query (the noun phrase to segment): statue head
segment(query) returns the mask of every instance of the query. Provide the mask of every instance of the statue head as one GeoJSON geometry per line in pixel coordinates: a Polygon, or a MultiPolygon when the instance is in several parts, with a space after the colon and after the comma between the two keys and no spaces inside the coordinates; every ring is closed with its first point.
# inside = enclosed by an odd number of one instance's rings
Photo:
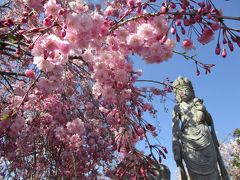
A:
{"type": "Polygon", "coordinates": [[[180,103],[184,101],[184,102],[188,102],[195,98],[195,95],[193,87],[191,82],[188,78],[179,76],[174,82],[173,85],[173,89],[175,96],[177,102],[180,103]]]}

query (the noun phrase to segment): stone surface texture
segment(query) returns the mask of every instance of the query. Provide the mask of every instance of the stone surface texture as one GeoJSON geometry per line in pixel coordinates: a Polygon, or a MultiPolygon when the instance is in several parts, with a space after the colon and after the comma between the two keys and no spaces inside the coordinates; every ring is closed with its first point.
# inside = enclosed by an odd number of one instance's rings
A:
{"type": "Polygon", "coordinates": [[[173,84],[174,92],[177,103],[174,108],[173,113],[173,124],[172,128],[173,142],[173,148],[174,158],[178,166],[180,167],[182,179],[201,180],[221,180],[219,179],[228,180],[229,178],[227,172],[225,168],[218,149],[219,144],[217,140],[213,124],[213,121],[211,116],[206,109],[201,99],[195,97],[194,90],[191,81],[188,79],[180,76],[175,80],[173,84]],[[188,176],[184,176],[185,170],[185,166],[188,172],[188,176]]]}

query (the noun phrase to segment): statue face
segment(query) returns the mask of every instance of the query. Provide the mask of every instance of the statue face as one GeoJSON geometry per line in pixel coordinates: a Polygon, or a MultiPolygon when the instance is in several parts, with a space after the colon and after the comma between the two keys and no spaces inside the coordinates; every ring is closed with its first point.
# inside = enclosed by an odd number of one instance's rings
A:
{"type": "Polygon", "coordinates": [[[180,96],[182,101],[187,102],[191,100],[192,100],[193,96],[193,94],[192,89],[188,86],[185,86],[181,87],[178,91],[179,96],[180,96]]]}

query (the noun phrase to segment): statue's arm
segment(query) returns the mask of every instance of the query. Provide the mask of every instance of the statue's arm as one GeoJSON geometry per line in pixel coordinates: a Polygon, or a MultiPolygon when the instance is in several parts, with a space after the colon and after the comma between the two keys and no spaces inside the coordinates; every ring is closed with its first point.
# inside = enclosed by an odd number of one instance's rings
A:
{"type": "Polygon", "coordinates": [[[206,110],[205,111],[205,118],[207,123],[211,128],[211,133],[213,140],[214,143],[216,147],[219,147],[219,143],[217,138],[214,125],[212,117],[210,113],[206,110]]]}
{"type": "Polygon", "coordinates": [[[177,107],[178,106],[175,106],[173,111],[172,114],[172,145],[174,157],[175,161],[178,161],[182,159],[181,155],[181,151],[180,136],[179,119],[179,113],[177,107]]]}

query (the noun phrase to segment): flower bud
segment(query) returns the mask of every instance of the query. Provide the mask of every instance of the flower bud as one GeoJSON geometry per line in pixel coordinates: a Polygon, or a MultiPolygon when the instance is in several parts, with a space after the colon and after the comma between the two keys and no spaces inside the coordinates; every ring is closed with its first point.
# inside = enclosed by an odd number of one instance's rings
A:
{"type": "Polygon", "coordinates": [[[184,28],[182,27],[181,26],[181,31],[184,36],[186,32],[184,28]]]}
{"type": "Polygon", "coordinates": [[[200,2],[197,4],[201,7],[204,7],[205,5],[205,3],[204,2],[200,2]]]}
{"type": "Polygon", "coordinates": [[[211,10],[212,6],[210,3],[207,3],[207,9],[210,10],[211,10]]]}
{"type": "Polygon", "coordinates": [[[189,39],[185,39],[182,44],[182,46],[185,50],[189,50],[195,48],[192,41],[189,39]]]}
{"type": "Polygon", "coordinates": [[[227,42],[226,38],[223,39],[223,44],[226,44],[227,42]]]}
{"type": "Polygon", "coordinates": [[[211,26],[212,30],[217,31],[220,27],[219,23],[218,22],[214,22],[211,26]]]}
{"type": "Polygon", "coordinates": [[[184,19],[184,24],[185,26],[189,26],[190,24],[190,20],[188,19],[184,19]]]}
{"type": "Polygon", "coordinates": [[[63,28],[61,31],[61,36],[63,39],[66,35],[66,32],[63,28]]]}
{"type": "Polygon", "coordinates": [[[200,72],[198,68],[196,74],[197,72],[197,76],[200,76],[200,72]]]}
{"type": "Polygon", "coordinates": [[[28,21],[28,17],[25,17],[21,19],[21,23],[27,23],[28,21]]]}
{"type": "Polygon", "coordinates": [[[43,24],[47,27],[51,26],[53,21],[51,18],[48,17],[43,20],[43,24]]]}
{"type": "Polygon", "coordinates": [[[167,39],[167,37],[168,36],[164,35],[161,40],[161,43],[165,43],[167,39]]]}
{"type": "Polygon", "coordinates": [[[29,78],[33,78],[31,79],[35,78],[35,72],[32,70],[28,69],[25,71],[25,75],[29,78]]]}
{"type": "Polygon", "coordinates": [[[26,17],[30,14],[26,11],[25,11],[21,14],[25,17],[26,17]]]}
{"type": "Polygon", "coordinates": [[[16,55],[20,55],[21,51],[20,47],[19,49],[18,47],[17,50],[15,52],[16,55]]]}
{"type": "Polygon", "coordinates": [[[197,22],[201,22],[202,20],[202,16],[200,15],[196,15],[194,18],[195,21],[197,22]]]}
{"type": "Polygon", "coordinates": [[[162,13],[166,13],[167,11],[167,7],[163,6],[162,6],[160,10],[162,13]]]}
{"type": "Polygon", "coordinates": [[[60,9],[58,12],[58,14],[61,15],[59,16],[64,15],[65,11],[64,9],[60,9]]]}
{"type": "Polygon", "coordinates": [[[20,30],[16,32],[18,33],[17,34],[21,35],[25,33],[27,31],[25,30],[20,30]]]}
{"type": "Polygon", "coordinates": [[[226,58],[227,54],[226,50],[227,49],[223,48],[222,53],[222,57],[225,58],[226,58]]]}
{"type": "Polygon", "coordinates": [[[44,53],[44,59],[47,59],[49,55],[47,50],[45,48],[44,53]]]}
{"type": "Polygon", "coordinates": [[[118,124],[122,124],[120,123],[122,122],[120,118],[117,119],[118,124]]]}
{"type": "Polygon", "coordinates": [[[190,18],[190,24],[195,24],[196,22],[194,18],[192,18],[194,17],[190,18]]]}
{"type": "Polygon", "coordinates": [[[142,127],[138,127],[140,128],[137,128],[137,135],[140,136],[144,134],[145,132],[143,128],[142,127]]]}
{"type": "Polygon", "coordinates": [[[208,19],[211,19],[212,17],[211,13],[208,13],[207,16],[208,19]]]}
{"type": "Polygon", "coordinates": [[[144,177],[146,177],[146,173],[143,167],[141,167],[140,170],[141,175],[144,177]]]}
{"type": "Polygon", "coordinates": [[[175,3],[171,3],[171,6],[169,6],[173,9],[177,8],[176,7],[176,4],[175,3]]]}
{"type": "Polygon", "coordinates": [[[175,23],[177,26],[181,26],[181,20],[179,19],[178,18],[175,22],[175,23]]]}
{"type": "Polygon", "coordinates": [[[178,34],[176,34],[176,41],[179,42],[180,40],[180,38],[178,34]]]}
{"type": "Polygon", "coordinates": [[[220,46],[219,44],[218,44],[215,50],[215,54],[218,55],[219,55],[221,51],[220,46]]]}
{"type": "Polygon", "coordinates": [[[175,34],[176,33],[176,29],[172,27],[170,31],[171,31],[171,34],[175,34]]]}
{"type": "Polygon", "coordinates": [[[34,45],[35,44],[30,44],[28,47],[29,50],[33,49],[34,45]]]}
{"type": "Polygon", "coordinates": [[[127,3],[128,6],[133,7],[134,5],[134,0],[128,0],[127,3]]]}
{"type": "Polygon", "coordinates": [[[167,148],[163,146],[160,147],[164,150],[164,152],[167,154],[168,153],[167,148]]]}
{"type": "Polygon", "coordinates": [[[137,6],[141,7],[142,5],[142,4],[141,0],[136,0],[136,2],[137,6]]]}
{"type": "Polygon", "coordinates": [[[231,41],[229,41],[228,44],[228,46],[231,52],[234,50],[234,47],[231,41]]]}

